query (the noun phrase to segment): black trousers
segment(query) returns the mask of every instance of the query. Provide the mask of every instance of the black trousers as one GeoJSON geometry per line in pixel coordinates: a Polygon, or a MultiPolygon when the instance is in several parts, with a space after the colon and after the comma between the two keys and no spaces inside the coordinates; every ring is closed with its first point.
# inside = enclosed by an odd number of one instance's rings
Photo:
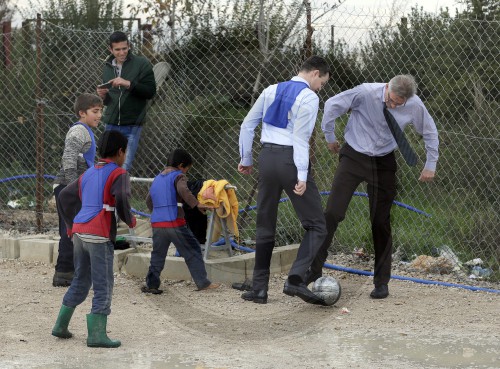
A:
{"type": "MultiPolygon", "coordinates": [[[[73,249],[73,244],[71,240],[68,236],[66,226],[58,210],[58,216],[59,222],[58,222],[60,238],[58,248],[58,256],[57,261],[55,267],[56,272],[74,272],[73,249]]],[[[59,195],[62,190],[67,186],[60,184],[54,190],[54,194],[56,202],[56,206],[59,201],[59,195]]]]}
{"type": "Polygon", "coordinates": [[[342,148],[339,155],[339,164],[334,177],[325,212],[328,234],[311,266],[311,273],[321,275],[323,265],[327,258],[329,248],[338,225],[344,218],[354,192],[360,183],[367,182],[367,190],[369,198],[369,204],[371,224],[375,255],[374,276],[374,282],[375,286],[389,282],[391,272],[392,240],[390,217],[392,203],[396,195],[396,176],[397,166],[394,153],[379,157],[372,157],[362,154],[345,144],[342,148]]]}
{"type": "Polygon", "coordinates": [[[275,243],[276,226],[279,200],[284,189],[305,231],[302,241],[299,247],[297,256],[289,272],[289,278],[292,283],[301,283],[304,279],[304,275],[314,259],[326,236],[326,225],[323,213],[320,195],[312,176],[308,174],[306,192],[300,197],[292,191],[297,183],[297,170],[293,160],[293,147],[287,146],[264,144],[259,156],[259,173],[257,203],[256,246],[255,265],[253,275],[253,290],[267,289],[269,280],[271,258],[275,243]]]}

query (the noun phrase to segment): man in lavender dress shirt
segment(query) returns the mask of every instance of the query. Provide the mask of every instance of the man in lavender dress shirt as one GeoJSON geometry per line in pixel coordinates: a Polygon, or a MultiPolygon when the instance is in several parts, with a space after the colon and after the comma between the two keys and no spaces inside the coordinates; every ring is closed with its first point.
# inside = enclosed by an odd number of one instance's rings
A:
{"type": "Polygon", "coordinates": [[[339,165],[336,171],[325,211],[328,234],[310,268],[306,274],[306,285],[321,276],[323,264],[326,260],[333,237],[339,223],[344,219],[350,201],[358,185],[362,182],[367,182],[373,241],[375,254],[374,277],[374,289],[369,296],[373,298],[385,298],[389,295],[388,284],[391,273],[392,241],[390,217],[391,206],[396,194],[396,174],[397,168],[394,151],[398,147],[383,113],[384,103],[403,131],[407,124],[412,124],[414,128],[423,138],[426,150],[426,161],[419,178],[423,182],[429,182],[434,178],[438,156],[438,135],[435,123],[419,97],[415,95],[417,88],[414,78],[409,75],[397,75],[388,83],[365,83],[330,98],[325,104],[322,126],[329,150],[333,153],[339,153],[339,165]],[[334,132],[336,118],[351,112],[344,133],[345,143],[341,148],[334,132]]]}

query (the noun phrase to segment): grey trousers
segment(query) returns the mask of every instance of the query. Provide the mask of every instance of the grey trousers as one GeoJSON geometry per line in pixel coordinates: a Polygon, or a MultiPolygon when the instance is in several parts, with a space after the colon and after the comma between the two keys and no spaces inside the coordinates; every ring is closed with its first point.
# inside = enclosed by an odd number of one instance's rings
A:
{"type": "Polygon", "coordinates": [[[275,245],[275,239],[278,209],[279,202],[283,189],[289,198],[294,209],[305,231],[297,256],[289,273],[289,281],[294,284],[301,283],[304,279],[304,275],[314,259],[327,234],[325,218],[323,213],[320,195],[312,176],[308,174],[306,192],[300,197],[292,191],[297,183],[297,170],[293,160],[293,147],[287,146],[264,144],[259,156],[259,173],[257,203],[256,246],[255,265],[253,275],[253,290],[267,290],[269,280],[271,256],[275,245]]]}

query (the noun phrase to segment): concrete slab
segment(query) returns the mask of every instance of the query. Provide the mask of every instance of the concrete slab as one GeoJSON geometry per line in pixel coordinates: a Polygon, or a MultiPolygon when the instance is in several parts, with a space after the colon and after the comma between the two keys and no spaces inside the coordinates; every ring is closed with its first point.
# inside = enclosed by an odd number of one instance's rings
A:
{"type": "Polygon", "coordinates": [[[292,244],[294,245],[289,245],[283,246],[278,248],[280,255],[281,273],[288,273],[291,268],[291,267],[297,256],[298,249],[300,245],[298,244],[292,244]]]}
{"type": "MultiPolygon", "coordinates": [[[[205,262],[208,277],[211,281],[216,282],[233,283],[231,282],[244,280],[247,274],[247,270],[246,265],[248,261],[252,259],[252,255],[238,255],[235,256],[217,259],[210,259],[205,262]]],[[[253,269],[248,272],[252,273],[253,269]]]]}
{"type": "MultiPolygon", "coordinates": [[[[152,230],[151,225],[149,220],[137,219],[137,224],[135,228],[134,229],[134,234],[135,236],[152,238],[152,230]]],[[[128,226],[122,222],[120,222],[118,226],[117,233],[119,235],[126,235],[130,233],[129,230],[128,226]]]]}
{"type": "Polygon", "coordinates": [[[56,243],[54,240],[46,239],[20,239],[19,242],[19,259],[29,261],[38,261],[43,262],[48,264],[52,263],[53,259],[53,250],[56,243]]]}
{"type": "MultiPolygon", "coordinates": [[[[18,258],[31,261],[41,261],[47,263],[56,263],[58,254],[58,237],[49,240],[49,236],[41,235],[28,236],[23,238],[5,237],[0,236],[0,258],[18,258]]],[[[252,278],[253,270],[255,263],[255,254],[251,253],[229,257],[223,251],[215,252],[219,258],[211,258],[206,261],[207,274],[212,281],[228,283],[237,282],[252,278]]],[[[115,250],[114,272],[122,272],[135,277],[145,278],[150,265],[151,249],[138,247],[137,249],[115,250]]],[[[287,273],[296,257],[299,245],[289,245],[275,248],[271,261],[270,273],[274,274],[287,273]]],[[[162,279],[183,280],[192,280],[190,273],[182,257],[167,256],[164,269],[161,276],[162,279]]],[[[175,252],[174,244],[170,246],[169,254],[175,252]]]]}
{"type": "Polygon", "coordinates": [[[59,245],[59,240],[55,241],[54,239],[55,242],[52,254],[52,264],[57,264],[57,261],[59,253],[58,251],[59,245]]]}
{"type": "MultiPolygon", "coordinates": [[[[270,275],[281,274],[282,272],[280,251],[281,247],[276,247],[273,251],[270,266],[270,275]]],[[[246,262],[246,270],[245,277],[242,279],[247,278],[251,279],[253,274],[253,270],[255,266],[255,253],[251,253],[249,258],[246,262]]],[[[236,281],[242,281],[241,279],[236,281]]]]}
{"type": "Polygon", "coordinates": [[[123,272],[134,277],[145,278],[150,264],[150,253],[135,253],[133,254],[128,254],[121,269],[122,273],[123,272]]]}
{"type": "Polygon", "coordinates": [[[164,269],[161,275],[161,279],[180,280],[192,280],[191,275],[187,266],[184,260],[184,258],[180,257],[171,256],[167,256],[164,269]]]}
{"type": "Polygon", "coordinates": [[[0,234],[0,258],[11,259],[16,259],[20,257],[19,242],[22,239],[49,239],[50,237],[46,235],[35,235],[19,237],[13,237],[8,234],[0,234]]]}
{"type": "Polygon", "coordinates": [[[0,258],[9,259],[15,259],[19,258],[19,239],[17,238],[5,237],[7,238],[0,238],[0,258]]]}
{"type": "MultiPolygon", "coordinates": [[[[134,253],[128,254],[121,271],[129,275],[141,278],[145,278],[149,268],[151,257],[151,253],[134,253]]],[[[164,269],[161,275],[161,279],[182,280],[191,280],[191,276],[183,258],[177,257],[167,256],[164,269]]]]}
{"type": "Polygon", "coordinates": [[[151,224],[148,219],[148,221],[141,220],[139,221],[138,219],[136,227],[134,229],[135,233],[137,236],[146,237],[152,237],[152,231],[151,224]]]}
{"type": "Polygon", "coordinates": [[[130,249],[120,250],[115,250],[114,252],[113,267],[113,271],[118,274],[121,270],[129,254],[135,253],[138,251],[134,248],[128,248],[130,249]]]}

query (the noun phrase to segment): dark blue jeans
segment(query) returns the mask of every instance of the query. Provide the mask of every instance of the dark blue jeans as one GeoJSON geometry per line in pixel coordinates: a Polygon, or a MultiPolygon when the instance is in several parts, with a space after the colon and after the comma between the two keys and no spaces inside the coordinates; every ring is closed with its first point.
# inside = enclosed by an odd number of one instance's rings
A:
{"type": "Polygon", "coordinates": [[[206,270],[202,255],[200,244],[191,231],[187,226],[173,228],[153,228],[153,250],[151,254],[151,262],[146,279],[146,283],[149,288],[159,288],[161,282],[160,275],[164,267],[167,254],[170,243],[173,242],[180,255],[184,258],[191,275],[199,290],[206,287],[212,283],[208,280],[206,270]]]}
{"type": "MultiPolygon", "coordinates": [[[[73,244],[71,240],[67,235],[67,231],[65,223],[59,213],[58,209],[58,220],[59,232],[60,238],[58,248],[58,256],[57,261],[55,267],[55,272],[63,272],[65,273],[74,271],[73,254],[73,244]]],[[[60,192],[67,186],[61,184],[54,188],[54,193],[56,204],[60,201],[58,199],[60,192]]]]}
{"type": "Polygon", "coordinates": [[[75,234],[73,238],[74,250],[75,274],[71,284],[63,299],[63,305],[74,308],[83,302],[87,297],[91,287],[93,287],[94,293],[91,312],[93,314],[102,314],[109,315],[111,311],[110,307],[111,305],[114,280],[113,271],[114,245],[111,241],[104,243],[91,243],[83,241],[75,234]]]}

